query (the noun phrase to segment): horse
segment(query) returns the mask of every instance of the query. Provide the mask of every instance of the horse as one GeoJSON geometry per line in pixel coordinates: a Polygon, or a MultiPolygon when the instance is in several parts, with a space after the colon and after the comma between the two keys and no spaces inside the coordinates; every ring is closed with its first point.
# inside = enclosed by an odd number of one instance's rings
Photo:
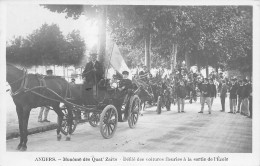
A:
{"type": "Polygon", "coordinates": [[[63,101],[68,109],[68,118],[67,122],[69,126],[69,131],[66,140],[69,141],[71,137],[72,115],[72,111],[71,106],[66,102],[65,98],[70,96],[70,84],[64,79],[60,77],[56,76],[50,76],[42,77],[37,74],[27,74],[25,69],[22,70],[11,64],[7,63],[6,68],[6,80],[9,84],[11,88],[11,94],[16,107],[17,117],[18,115],[20,138],[20,142],[17,147],[17,150],[23,151],[27,151],[28,131],[28,122],[30,114],[31,109],[43,106],[51,106],[58,116],[57,140],[60,141],[61,139],[61,133],[60,135],[62,119],[64,115],[59,106],[63,101]]]}
{"type": "Polygon", "coordinates": [[[139,97],[141,101],[140,106],[141,104],[141,116],[145,108],[146,102],[149,102],[151,104],[157,101],[159,95],[159,91],[158,89],[159,87],[155,84],[149,83],[151,82],[147,83],[139,79],[133,79],[133,83],[135,86],[136,91],[135,94],[137,94],[139,97]]]}

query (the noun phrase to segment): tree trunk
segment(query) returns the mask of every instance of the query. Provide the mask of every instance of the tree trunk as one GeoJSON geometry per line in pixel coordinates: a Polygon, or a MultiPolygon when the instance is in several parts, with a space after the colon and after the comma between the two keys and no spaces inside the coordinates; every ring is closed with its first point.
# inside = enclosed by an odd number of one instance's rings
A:
{"type": "MultiPolygon", "coordinates": [[[[107,14],[107,10],[106,6],[102,6],[102,11],[100,16],[99,33],[99,47],[98,58],[99,62],[103,65],[105,61],[106,51],[106,28],[107,14]]],[[[105,66],[103,66],[103,71],[105,68],[105,66]]]]}
{"type": "Polygon", "coordinates": [[[177,44],[173,44],[173,47],[171,61],[171,71],[173,72],[176,66],[176,65],[177,61],[176,63],[177,57],[177,51],[178,45],[177,44]]]}
{"type": "Polygon", "coordinates": [[[147,32],[145,36],[145,66],[147,67],[148,71],[150,71],[151,65],[151,58],[150,49],[151,43],[150,45],[151,41],[151,36],[149,32],[147,32]]]}

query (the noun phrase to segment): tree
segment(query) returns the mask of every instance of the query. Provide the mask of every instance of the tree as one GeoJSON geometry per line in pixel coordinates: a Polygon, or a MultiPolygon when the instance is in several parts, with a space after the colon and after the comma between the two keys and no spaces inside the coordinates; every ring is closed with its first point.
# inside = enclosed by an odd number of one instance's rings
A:
{"type": "MultiPolygon", "coordinates": [[[[153,65],[163,65],[167,66],[171,62],[173,51],[178,55],[178,61],[187,60],[186,64],[192,65],[196,64],[199,68],[204,67],[206,68],[210,65],[216,68],[224,66],[227,69],[250,70],[250,61],[252,54],[252,7],[248,6],[123,6],[106,6],[107,22],[108,28],[112,34],[113,38],[122,48],[126,49],[125,56],[132,60],[131,63],[139,64],[142,58],[134,58],[135,54],[129,52],[138,52],[138,55],[145,53],[147,58],[150,52],[154,61],[153,65]],[[238,67],[243,56],[247,63],[242,67],[238,67]],[[174,49],[173,45],[178,46],[178,49],[174,49]],[[172,50],[178,50],[177,53],[172,50]]],[[[89,5],[83,6],[77,5],[75,6],[67,5],[47,7],[52,11],[63,12],[72,17],[76,18],[83,13],[88,13],[85,15],[97,18],[103,6],[93,6],[89,5]]]]}
{"type": "Polygon", "coordinates": [[[62,64],[71,65],[80,65],[82,60],[83,60],[85,53],[86,49],[84,41],[80,35],[80,32],[78,31],[73,30],[72,32],[67,35],[66,40],[66,41],[63,46],[64,47],[63,52],[60,56],[59,58],[62,64]]]}
{"type": "Polygon", "coordinates": [[[66,13],[66,18],[71,17],[74,19],[78,19],[80,16],[84,14],[89,20],[98,20],[99,28],[99,53],[98,58],[102,65],[105,59],[106,51],[106,30],[107,18],[106,20],[107,7],[105,6],[99,5],[101,6],[93,5],[40,5],[42,6],[45,8],[46,8],[53,12],[62,13],[66,13]]]}
{"type": "Polygon", "coordinates": [[[7,53],[6,57],[8,62],[19,64],[30,67],[30,66],[39,65],[79,65],[83,58],[85,50],[85,45],[84,41],[80,36],[79,31],[73,31],[66,36],[68,37],[64,37],[58,26],[54,24],[50,25],[44,24],[40,28],[36,30],[25,38],[20,37],[16,38],[12,41],[10,45],[7,45],[7,53]]]}

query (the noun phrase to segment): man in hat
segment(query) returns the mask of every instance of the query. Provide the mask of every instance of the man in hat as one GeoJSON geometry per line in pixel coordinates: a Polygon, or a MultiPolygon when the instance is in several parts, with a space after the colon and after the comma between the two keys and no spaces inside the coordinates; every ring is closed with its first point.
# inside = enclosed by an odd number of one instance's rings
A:
{"type": "Polygon", "coordinates": [[[209,81],[209,85],[211,89],[211,95],[210,93],[211,103],[211,107],[213,105],[213,101],[215,97],[216,98],[217,91],[216,86],[213,81],[213,79],[212,77],[209,81]]]}
{"type": "Polygon", "coordinates": [[[208,83],[208,78],[205,78],[204,81],[201,86],[201,92],[202,96],[201,101],[201,111],[197,113],[203,113],[204,109],[205,102],[207,103],[209,110],[209,114],[211,114],[211,101],[210,99],[211,89],[208,83]]]}
{"type": "Polygon", "coordinates": [[[248,83],[247,79],[243,79],[243,83],[244,85],[242,91],[242,107],[241,111],[242,115],[249,116],[250,116],[249,113],[249,99],[248,101],[251,92],[250,91],[250,85],[248,83]]]}
{"type": "Polygon", "coordinates": [[[243,82],[244,81],[240,80],[237,82],[239,83],[237,91],[238,101],[237,109],[238,107],[237,112],[238,113],[240,113],[241,109],[242,101],[242,94],[243,86],[243,82]]]}
{"type": "Polygon", "coordinates": [[[253,98],[252,93],[252,83],[253,82],[249,81],[249,99],[248,97],[249,101],[249,114],[250,112],[249,118],[253,119],[252,118],[253,114],[252,109],[252,96],[253,98]]]}
{"type": "Polygon", "coordinates": [[[227,87],[226,82],[223,78],[221,85],[219,92],[220,90],[220,96],[222,109],[221,112],[225,112],[225,100],[227,95],[228,85],[227,87]]]}
{"type": "Polygon", "coordinates": [[[75,85],[75,78],[72,78],[70,83],[71,85],[75,85]]]}
{"type": "Polygon", "coordinates": [[[202,96],[201,89],[203,82],[203,78],[202,77],[198,77],[197,80],[197,89],[199,90],[200,94],[199,98],[200,96],[200,105],[202,101],[202,96]]]}
{"type": "Polygon", "coordinates": [[[143,66],[143,71],[141,71],[140,70],[139,75],[141,79],[142,80],[146,82],[148,82],[148,80],[150,72],[148,70],[147,66],[143,66]]]}
{"type": "Polygon", "coordinates": [[[230,106],[230,111],[227,113],[236,113],[236,107],[237,91],[237,86],[235,82],[235,80],[233,77],[231,80],[231,84],[229,89],[230,95],[229,94],[230,106]]]}
{"type": "MultiPolygon", "coordinates": [[[[46,107],[42,106],[39,113],[38,118],[38,122],[51,122],[47,119],[50,108],[48,107],[46,107]],[[44,115],[44,117],[42,120],[42,115],[44,115]]],[[[52,76],[53,74],[53,70],[50,69],[46,71],[47,76],[52,76]]]]}
{"type": "Polygon", "coordinates": [[[96,98],[97,96],[97,86],[98,82],[102,79],[103,75],[103,69],[101,64],[98,60],[97,62],[97,53],[95,52],[91,52],[90,55],[91,61],[87,63],[83,72],[82,76],[84,80],[84,87],[83,96],[84,98],[88,98],[89,104],[93,104],[91,99],[96,98]]]}
{"type": "Polygon", "coordinates": [[[184,112],[185,99],[186,95],[187,91],[186,93],[186,88],[183,80],[180,80],[179,84],[180,83],[177,87],[176,91],[177,99],[178,109],[178,113],[183,112],[184,112]],[[181,104],[181,109],[180,107],[181,104]]]}
{"type": "MultiPolygon", "coordinates": [[[[117,98],[118,102],[116,103],[115,104],[116,108],[118,109],[116,110],[121,110],[122,105],[125,105],[127,101],[128,96],[127,95],[128,89],[131,89],[132,87],[132,82],[129,78],[128,80],[129,72],[127,71],[123,71],[122,73],[123,77],[124,78],[120,80],[118,88],[119,92],[117,98]]],[[[121,123],[122,120],[121,111],[119,111],[118,119],[121,123]]]]}
{"type": "Polygon", "coordinates": [[[123,92],[121,91],[125,91],[131,88],[132,88],[132,82],[129,78],[128,80],[129,72],[128,71],[124,71],[122,72],[123,78],[124,79],[120,80],[119,85],[119,89],[118,87],[119,91],[123,92]]]}

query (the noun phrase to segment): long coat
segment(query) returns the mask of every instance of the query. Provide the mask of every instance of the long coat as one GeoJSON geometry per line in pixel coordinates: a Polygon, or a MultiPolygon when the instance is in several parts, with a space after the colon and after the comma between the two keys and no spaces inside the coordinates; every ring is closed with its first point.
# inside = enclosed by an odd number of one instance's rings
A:
{"type": "Polygon", "coordinates": [[[83,72],[83,78],[85,78],[87,84],[91,86],[94,86],[92,85],[96,84],[102,79],[103,75],[103,70],[102,66],[100,62],[96,61],[94,65],[92,61],[88,63],[87,63],[83,72]],[[96,71],[93,70],[96,69],[96,71]]]}
{"type": "Polygon", "coordinates": [[[220,91],[220,96],[221,98],[225,98],[226,97],[227,89],[228,91],[228,86],[226,84],[222,84],[220,91]]]}
{"type": "Polygon", "coordinates": [[[233,85],[231,84],[229,92],[230,92],[230,99],[236,99],[237,97],[237,92],[238,88],[236,84],[233,85]]]}
{"type": "Polygon", "coordinates": [[[210,97],[211,92],[212,94],[211,89],[209,84],[206,84],[202,83],[201,87],[200,91],[201,89],[202,97],[210,97]]]}
{"type": "Polygon", "coordinates": [[[185,86],[183,86],[179,85],[176,90],[177,97],[180,98],[184,99],[186,96],[186,90],[185,86]]]}
{"type": "Polygon", "coordinates": [[[209,85],[211,89],[210,93],[210,97],[215,97],[216,99],[217,90],[216,89],[216,85],[214,84],[209,84],[209,85]]]}

